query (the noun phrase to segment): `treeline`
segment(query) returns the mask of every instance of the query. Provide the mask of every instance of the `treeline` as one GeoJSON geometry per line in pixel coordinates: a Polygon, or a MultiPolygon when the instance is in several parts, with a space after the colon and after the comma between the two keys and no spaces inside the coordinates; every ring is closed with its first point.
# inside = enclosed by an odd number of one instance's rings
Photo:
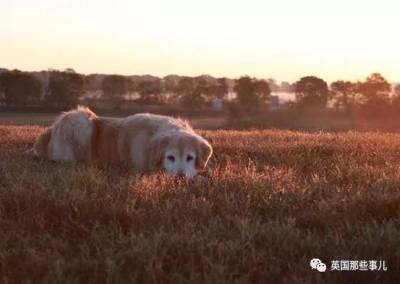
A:
{"type": "Polygon", "coordinates": [[[190,106],[199,106],[208,104],[212,98],[216,98],[225,99],[229,91],[228,79],[224,78],[213,78],[209,76],[189,77],[168,76],[162,79],[150,76],[147,78],[135,80],[119,75],[109,75],[104,78],[101,85],[102,94],[104,98],[115,99],[125,99],[127,94],[132,94],[136,95],[135,99],[140,103],[155,104],[178,104],[190,106]]]}
{"type": "MultiPolygon", "coordinates": [[[[302,77],[291,86],[295,95],[295,100],[285,104],[283,109],[305,115],[315,115],[328,109],[336,111],[337,114],[344,115],[354,115],[372,118],[378,118],[396,115],[400,115],[400,84],[393,89],[390,83],[380,73],[373,73],[364,80],[355,82],[339,80],[333,82],[329,85],[323,79],[313,76],[302,77]]],[[[243,116],[255,113],[260,110],[260,106],[270,103],[271,98],[267,83],[248,77],[243,77],[236,80],[235,91],[237,95],[235,100],[231,104],[231,109],[234,116],[243,116]]]]}
{"type": "MultiPolygon", "coordinates": [[[[133,100],[142,104],[164,104],[190,106],[208,106],[214,98],[223,101],[231,100],[235,95],[236,89],[245,91],[247,87],[245,80],[234,80],[227,78],[217,78],[207,75],[193,77],[185,76],[171,75],[161,78],[148,75],[140,76],[105,75],[99,74],[84,75],[76,73],[73,69],[67,69],[63,71],[53,70],[38,72],[24,72],[17,70],[0,70],[0,103],[7,106],[27,106],[36,105],[62,107],[67,107],[77,104],[81,99],[88,98],[113,101],[133,100]]],[[[256,92],[261,91],[265,98],[270,95],[270,91],[292,91],[292,85],[287,82],[277,83],[274,79],[260,80],[251,78],[251,83],[257,81],[256,92]]],[[[249,94],[249,100],[253,100],[252,94],[249,94]]]]}
{"type": "Polygon", "coordinates": [[[47,72],[48,76],[40,79],[32,73],[26,72],[22,72],[18,70],[4,71],[0,73],[0,102],[8,106],[34,106],[38,105],[59,107],[72,106],[76,104],[84,92],[85,77],[83,75],[76,73],[72,70],[59,71],[54,70],[47,72]]]}
{"type": "Polygon", "coordinates": [[[346,115],[357,114],[372,118],[395,114],[400,114],[400,85],[395,86],[393,90],[391,85],[380,73],[373,73],[364,80],[355,82],[339,80],[331,83],[329,87],[325,81],[317,77],[311,76],[301,78],[295,85],[296,102],[292,104],[292,107],[302,110],[325,109],[328,107],[334,109],[339,110],[346,115]]]}
{"type": "Polygon", "coordinates": [[[282,106],[287,109],[306,112],[327,109],[336,109],[345,114],[362,113],[368,116],[381,116],[391,112],[400,113],[400,84],[392,90],[391,85],[383,76],[377,73],[372,74],[363,81],[354,82],[341,80],[333,82],[329,85],[323,79],[313,76],[303,77],[293,84],[286,82],[279,84],[273,79],[265,80],[244,76],[235,80],[227,78],[216,78],[206,75],[194,77],[171,75],[161,78],[150,76],[136,76],[104,75],[94,74],[85,76],[77,73],[72,69],[67,69],[63,71],[51,70],[43,72],[23,72],[16,70],[3,70],[0,74],[0,103],[7,106],[24,106],[39,105],[53,107],[69,107],[75,105],[84,97],[92,97],[105,100],[133,100],[143,104],[158,104],[192,106],[208,106],[215,98],[225,102],[225,107],[235,116],[243,116],[247,114],[266,111],[273,103],[271,93],[276,91],[291,92],[295,93],[295,100],[282,106]]]}

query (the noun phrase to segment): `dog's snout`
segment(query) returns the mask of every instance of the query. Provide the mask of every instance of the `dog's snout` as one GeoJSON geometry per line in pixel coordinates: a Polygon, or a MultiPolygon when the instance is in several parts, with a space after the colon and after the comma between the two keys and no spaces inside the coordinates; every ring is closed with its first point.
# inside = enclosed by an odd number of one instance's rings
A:
{"type": "Polygon", "coordinates": [[[184,172],[185,171],[179,171],[176,176],[177,177],[181,178],[185,178],[186,176],[184,172]]]}

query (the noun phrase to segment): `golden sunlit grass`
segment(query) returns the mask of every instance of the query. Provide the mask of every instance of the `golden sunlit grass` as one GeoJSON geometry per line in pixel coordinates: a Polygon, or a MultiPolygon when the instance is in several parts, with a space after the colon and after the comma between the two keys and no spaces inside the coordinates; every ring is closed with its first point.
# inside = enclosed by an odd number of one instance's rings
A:
{"type": "Polygon", "coordinates": [[[157,174],[144,176],[97,169],[82,165],[63,164],[35,159],[23,153],[30,147],[42,128],[34,126],[0,126],[0,278],[2,282],[95,283],[170,282],[223,283],[242,282],[273,283],[348,282],[397,281],[400,262],[400,135],[372,133],[308,133],[272,130],[260,131],[202,131],[203,136],[212,141],[215,151],[212,162],[212,171],[208,180],[194,183],[175,182],[166,176],[157,174]],[[328,272],[321,274],[310,269],[309,262],[312,257],[319,257],[330,266],[330,260],[358,260],[385,259],[389,272],[328,272]]]}

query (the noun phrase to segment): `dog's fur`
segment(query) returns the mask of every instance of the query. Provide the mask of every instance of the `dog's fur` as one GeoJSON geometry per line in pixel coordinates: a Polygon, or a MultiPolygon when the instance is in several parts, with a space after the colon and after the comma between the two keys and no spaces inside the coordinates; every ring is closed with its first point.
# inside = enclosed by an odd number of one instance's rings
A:
{"type": "Polygon", "coordinates": [[[86,161],[89,154],[91,137],[93,132],[93,121],[97,116],[87,108],[83,107],[79,107],[72,111],[62,113],[55,121],[51,127],[45,130],[39,137],[34,145],[33,152],[38,156],[57,161],[66,161],[70,162],[75,161],[86,161]]]}
{"type": "Polygon", "coordinates": [[[154,171],[159,169],[164,170],[173,175],[183,175],[190,179],[206,167],[208,161],[212,154],[212,148],[208,142],[194,131],[186,121],[165,116],[150,114],[137,114],[122,119],[114,118],[97,117],[89,108],[79,107],[77,109],[64,113],[57,118],[53,125],[41,134],[34,145],[34,153],[39,156],[58,161],[83,161],[100,166],[109,166],[124,167],[139,173],[154,171]]]}

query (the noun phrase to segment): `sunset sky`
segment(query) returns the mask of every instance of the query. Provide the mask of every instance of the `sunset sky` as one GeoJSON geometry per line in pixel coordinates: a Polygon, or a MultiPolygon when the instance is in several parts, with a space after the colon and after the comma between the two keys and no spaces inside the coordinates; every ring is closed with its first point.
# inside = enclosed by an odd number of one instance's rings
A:
{"type": "Polygon", "coordinates": [[[77,72],[91,73],[150,74],[161,76],[169,74],[192,75],[209,74],[215,76],[237,77],[246,74],[257,77],[293,81],[304,75],[317,75],[329,81],[340,79],[361,80],[373,72],[380,72],[391,82],[400,82],[400,42],[398,34],[400,10],[400,1],[390,0],[338,0],[332,1],[310,0],[281,0],[277,1],[255,0],[209,0],[195,1],[181,0],[111,1],[77,0],[71,1],[49,0],[26,1],[16,0],[10,1],[0,0],[0,67],[32,71],[51,68],[64,69],[72,66],[77,72]]]}

